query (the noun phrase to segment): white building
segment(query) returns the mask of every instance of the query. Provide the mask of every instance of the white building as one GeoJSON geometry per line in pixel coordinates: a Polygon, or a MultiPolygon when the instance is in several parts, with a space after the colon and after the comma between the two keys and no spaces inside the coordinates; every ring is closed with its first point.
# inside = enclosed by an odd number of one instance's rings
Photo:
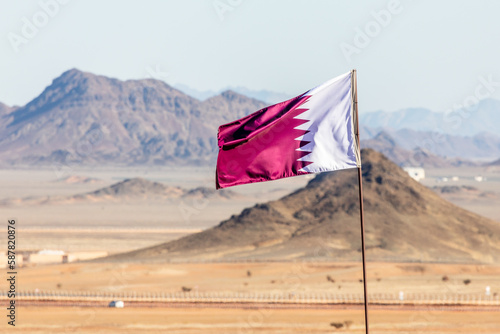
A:
{"type": "Polygon", "coordinates": [[[116,300],[118,301],[111,301],[108,306],[110,307],[119,308],[124,308],[124,302],[120,300],[116,300]]]}
{"type": "Polygon", "coordinates": [[[411,177],[417,181],[419,181],[425,178],[425,171],[423,168],[419,167],[403,167],[403,170],[407,172],[409,175],[411,177]]]}

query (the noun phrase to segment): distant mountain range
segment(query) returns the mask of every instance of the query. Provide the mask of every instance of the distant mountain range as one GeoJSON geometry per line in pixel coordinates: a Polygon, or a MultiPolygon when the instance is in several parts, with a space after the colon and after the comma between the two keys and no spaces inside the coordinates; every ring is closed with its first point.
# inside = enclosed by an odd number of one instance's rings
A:
{"type": "Polygon", "coordinates": [[[491,160],[496,157],[500,157],[500,136],[492,133],[482,133],[471,136],[467,136],[452,135],[434,132],[418,131],[407,129],[396,130],[390,129],[386,129],[379,131],[371,131],[377,133],[372,139],[381,134],[392,139],[395,145],[407,150],[413,150],[417,148],[423,149],[435,155],[451,158],[474,159],[491,160]]]}
{"type": "Polygon", "coordinates": [[[368,127],[381,129],[390,128],[395,130],[410,129],[416,131],[433,132],[442,133],[454,136],[474,136],[483,133],[487,133],[498,134],[500,123],[500,101],[492,99],[485,99],[470,108],[458,110],[447,113],[440,113],[421,108],[410,108],[393,112],[378,111],[374,112],[369,112],[360,114],[360,123],[368,127]]]}
{"type": "MultiPolygon", "coordinates": [[[[73,69],[59,76],[37,97],[24,106],[10,107],[0,103],[0,162],[1,166],[26,165],[79,164],[94,165],[153,165],[214,165],[217,151],[216,133],[218,125],[240,118],[269,104],[230,90],[208,98],[197,99],[161,81],[153,79],[122,81],[73,69]]],[[[470,112],[445,116],[425,109],[409,109],[391,113],[381,112],[364,113],[360,114],[363,145],[381,150],[399,164],[407,163],[415,152],[430,156],[419,165],[430,166],[461,164],[463,159],[497,160],[500,156],[500,100],[483,100],[470,112]]],[[[256,92],[238,88],[239,90],[268,101],[288,98],[268,91],[256,92]]]]}
{"type": "Polygon", "coordinates": [[[464,137],[409,130],[409,129],[395,131],[387,129],[379,132],[376,135],[369,139],[362,140],[361,146],[378,150],[400,165],[430,167],[444,167],[468,165],[482,165],[487,164],[496,157],[500,155],[500,136],[486,133],[477,135],[472,137],[464,137]]]}

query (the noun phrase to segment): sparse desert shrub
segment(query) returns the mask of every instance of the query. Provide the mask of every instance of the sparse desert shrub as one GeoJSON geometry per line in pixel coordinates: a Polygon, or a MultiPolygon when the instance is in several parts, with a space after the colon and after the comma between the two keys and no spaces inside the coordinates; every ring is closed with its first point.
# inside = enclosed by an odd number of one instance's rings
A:
{"type": "Polygon", "coordinates": [[[449,277],[445,275],[445,276],[442,277],[442,281],[445,282],[449,281],[449,277]]]}
{"type": "Polygon", "coordinates": [[[334,322],[330,323],[330,326],[335,327],[337,329],[339,329],[343,327],[344,325],[344,323],[334,322]]]}
{"type": "Polygon", "coordinates": [[[334,283],[335,283],[335,280],[329,275],[326,276],[327,281],[334,283]]]}
{"type": "Polygon", "coordinates": [[[188,287],[182,286],[182,287],[182,291],[185,292],[189,292],[193,289],[188,287]]]}
{"type": "Polygon", "coordinates": [[[471,283],[471,280],[470,279],[466,279],[462,282],[466,285],[467,285],[471,283]]]}
{"type": "Polygon", "coordinates": [[[247,270],[247,277],[251,277],[252,275],[251,271],[249,270],[247,270]]]}
{"type": "Polygon", "coordinates": [[[347,329],[351,328],[350,327],[353,323],[354,322],[350,320],[346,320],[344,323],[347,329]]]}
{"type": "Polygon", "coordinates": [[[423,274],[426,270],[425,266],[419,265],[406,265],[402,266],[397,266],[400,268],[405,271],[410,272],[415,272],[423,274]]]}

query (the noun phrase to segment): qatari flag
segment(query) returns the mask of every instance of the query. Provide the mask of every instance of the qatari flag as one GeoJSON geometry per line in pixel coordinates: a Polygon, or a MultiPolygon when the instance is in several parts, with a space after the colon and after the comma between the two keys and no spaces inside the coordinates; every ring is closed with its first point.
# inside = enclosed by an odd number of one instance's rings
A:
{"type": "Polygon", "coordinates": [[[306,174],[360,167],[359,147],[355,134],[356,122],[354,108],[353,72],[349,72],[333,79],[294,98],[262,109],[245,117],[219,127],[218,136],[219,151],[216,172],[216,189],[249,183],[266,181],[306,174]]]}

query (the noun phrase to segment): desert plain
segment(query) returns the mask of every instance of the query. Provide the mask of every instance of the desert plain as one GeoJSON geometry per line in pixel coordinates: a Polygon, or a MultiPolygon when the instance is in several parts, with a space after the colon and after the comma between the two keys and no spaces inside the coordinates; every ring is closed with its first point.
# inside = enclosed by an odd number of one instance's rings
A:
{"type": "MultiPolygon", "coordinates": [[[[60,304],[56,302],[30,301],[19,296],[16,331],[22,333],[319,333],[365,333],[362,304],[361,260],[347,262],[334,259],[330,261],[223,262],[201,259],[187,263],[122,263],[90,260],[67,263],[38,264],[27,261],[19,268],[17,292],[45,292],[56,297],[79,293],[104,297],[87,304],[79,302],[60,304]],[[107,307],[108,302],[117,296],[135,295],[198,296],[265,296],[256,303],[221,302],[203,303],[177,301],[134,303],[133,299],[121,309],[107,307]],[[272,295],[286,295],[293,303],[268,302],[272,295]]],[[[209,228],[255,204],[277,199],[305,185],[311,178],[299,177],[254,186],[236,187],[228,198],[206,195],[172,199],[128,196],[81,200],[74,196],[110,186],[125,179],[138,177],[185,189],[193,189],[200,186],[213,187],[213,170],[198,168],[158,169],[108,169],[98,167],[67,171],[18,169],[1,171],[0,216],[5,227],[8,219],[16,219],[17,251],[31,253],[43,250],[66,252],[104,252],[110,255],[152,246],[209,228]]],[[[369,316],[372,333],[500,333],[499,307],[495,300],[500,292],[500,266],[495,264],[393,263],[371,261],[368,256],[367,277],[370,305],[369,316]]],[[[500,223],[500,172],[479,167],[428,170],[422,183],[429,187],[455,186],[460,189],[439,194],[459,206],[482,215],[500,223]],[[474,179],[480,174],[482,181],[474,179]]],[[[6,228],[0,236],[0,250],[6,250],[6,228]]],[[[12,333],[13,329],[3,322],[0,333],[12,333]]]]}

